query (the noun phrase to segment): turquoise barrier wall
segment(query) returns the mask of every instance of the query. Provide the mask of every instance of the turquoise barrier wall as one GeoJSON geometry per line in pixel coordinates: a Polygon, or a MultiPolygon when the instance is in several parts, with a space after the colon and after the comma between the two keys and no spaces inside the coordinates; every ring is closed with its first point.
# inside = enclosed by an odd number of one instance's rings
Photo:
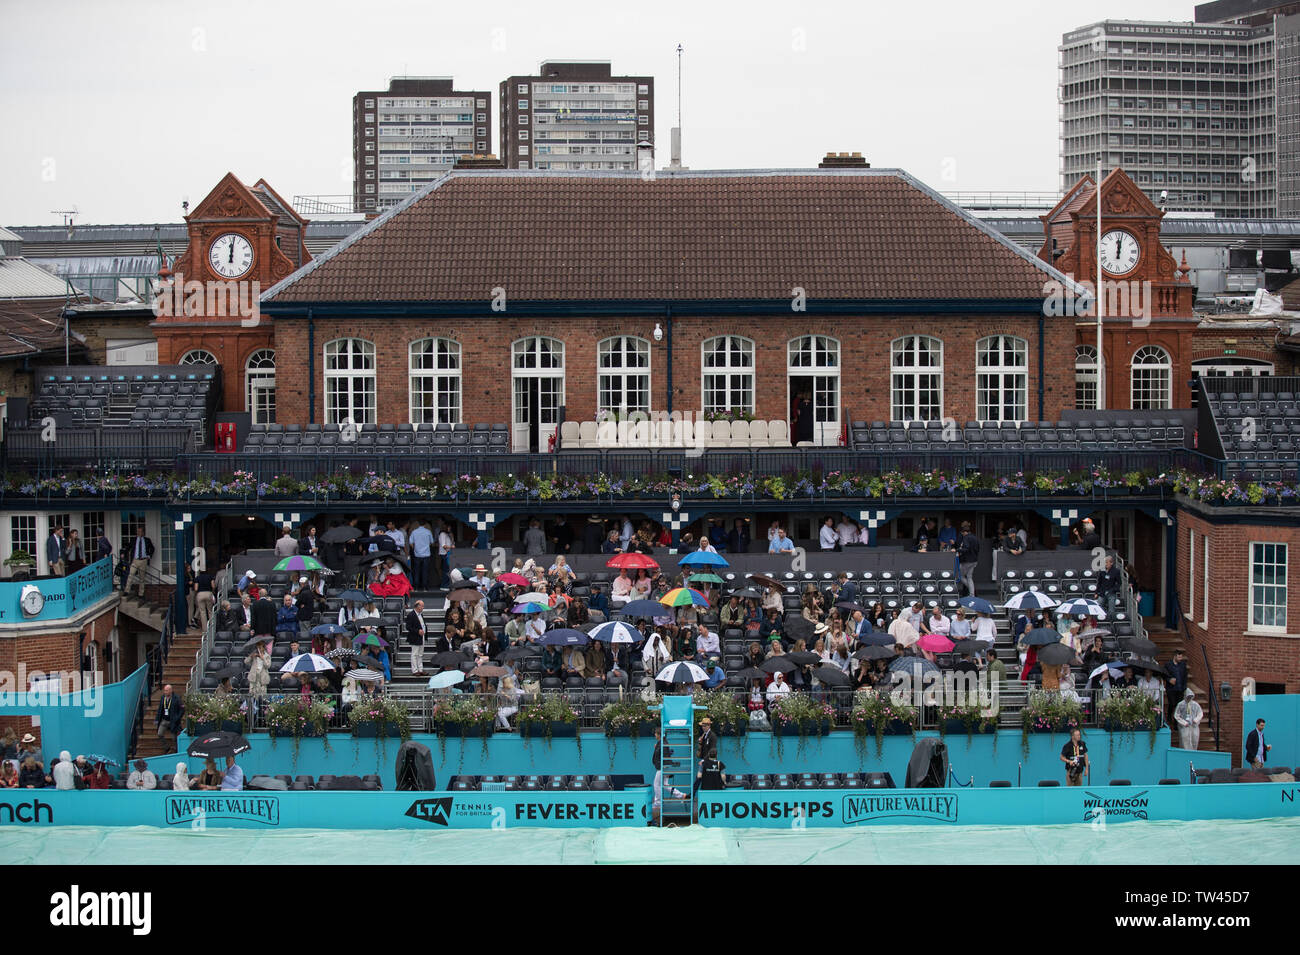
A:
{"type": "MultiPolygon", "coordinates": [[[[599,828],[646,825],[649,790],[601,793],[457,793],[435,792],[188,793],[109,791],[9,790],[0,796],[0,825],[146,826],[176,829],[235,828],[258,829],[423,829],[433,832],[454,828],[599,828]]],[[[1281,783],[1227,785],[935,790],[823,790],[808,792],[707,792],[700,795],[700,824],[717,827],[826,828],[867,825],[996,825],[1003,826],[1085,824],[1097,827],[1138,820],[1234,819],[1300,816],[1300,785],[1281,783]]]]}
{"type": "MultiPolygon", "coordinates": [[[[413,737],[431,748],[440,786],[454,775],[566,774],[652,774],[653,739],[609,739],[599,734],[583,734],[580,749],[575,739],[525,739],[513,734],[465,740],[422,734],[413,737]]],[[[915,741],[910,736],[885,736],[879,758],[874,737],[859,743],[850,732],[836,732],[825,738],[776,737],[758,732],[742,739],[722,737],[719,752],[728,773],[888,771],[902,787],[915,741]]],[[[379,775],[385,787],[392,786],[398,740],[355,739],[338,733],[330,736],[331,753],[320,739],[301,739],[296,756],[292,740],[272,740],[265,734],[251,734],[252,750],[238,759],[246,774],[379,775]]],[[[973,778],[977,787],[998,779],[1031,786],[1044,779],[1065,780],[1059,754],[1067,739],[1065,734],[1030,735],[1028,753],[1023,752],[1020,732],[1004,731],[995,735],[953,736],[947,737],[950,765],[960,785],[973,778]]],[[[1167,734],[1159,733],[1153,751],[1149,734],[1110,734],[1095,729],[1086,735],[1093,767],[1091,782],[1104,785],[1112,779],[1125,778],[1136,784],[1152,784],[1167,776],[1188,781],[1185,757],[1170,760],[1167,734]]],[[[156,774],[174,772],[177,755],[151,758],[150,763],[156,774]]],[[[201,761],[190,759],[190,772],[201,769],[201,761]]],[[[1208,758],[1217,755],[1200,753],[1196,759],[1208,758]]],[[[182,749],[190,738],[181,736],[182,749]]]]}
{"type": "Polygon", "coordinates": [[[1244,759],[1246,736],[1254,729],[1256,720],[1260,718],[1266,719],[1265,742],[1273,747],[1268,754],[1267,763],[1278,766],[1294,768],[1300,760],[1300,695],[1293,694],[1275,695],[1258,695],[1254,700],[1243,702],[1243,724],[1241,750],[1244,759]]]}
{"type": "Polygon", "coordinates": [[[40,717],[40,735],[43,754],[47,762],[64,749],[76,754],[109,756],[124,765],[130,738],[135,702],[140,697],[148,669],[142,666],[120,682],[91,687],[72,694],[18,693],[0,692],[0,724],[10,713],[40,717]]]}

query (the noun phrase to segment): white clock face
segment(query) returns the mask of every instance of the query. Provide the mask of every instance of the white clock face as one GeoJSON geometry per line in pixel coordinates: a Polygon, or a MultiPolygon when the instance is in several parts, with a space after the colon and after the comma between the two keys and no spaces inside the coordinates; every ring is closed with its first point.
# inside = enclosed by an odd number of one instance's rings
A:
{"type": "Polygon", "coordinates": [[[1101,265],[1105,271],[1114,275],[1125,275],[1135,268],[1140,256],[1140,249],[1136,238],[1125,230],[1111,230],[1103,235],[1101,241],[1101,265]]]}
{"type": "Polygon", "coordinates": [[[24,613],[30,616],[36,616],[42,611],[45,600],[44,596],[35,585],[26,585],[20,593],[20,602],[24,613]]]}
{"type": "Polygon", "coordinates": [[[235,278],[248,272],[253,263],[253,250],[249,241],[241,235],[234,233],[227,233],[214,240],[210,248],[209,261],[213,270],[226,278],[235,278]]]}

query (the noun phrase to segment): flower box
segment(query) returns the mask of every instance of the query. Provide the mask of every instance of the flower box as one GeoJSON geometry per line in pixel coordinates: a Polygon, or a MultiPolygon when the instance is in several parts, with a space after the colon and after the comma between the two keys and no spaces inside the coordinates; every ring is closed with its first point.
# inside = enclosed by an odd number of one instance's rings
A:
{"type": "MultiPolygon", "coordinates": [[[[944,722],[944,735],[960,735],[969,733],[965,722],[959,719],[949,719],[944,722]]],[[[973,734],[990,734],[996,731],[996,725],[987,725],[981,722],[972,723],[969,732],[973,734]]]]}
{"type": "Polygon", "coordinates": [[[613,738],[637,738],[641,739],[652,738],[655,730],[660,724],[656,722],[645,721],[634,724],[625,724],[615,727],[605,726],[605,736],[613,738]]]}
{"type": "MultiPolygon", "coordinates": [[[[883,735],[889,736],[904,735],[912,735],[913,730],[910,724],[903,720],[896,720],[890,720],[884,729],[883,735]]],[[[867,736],[874,736],[876,732],[874,721],[867,721],[865,724],[865,731],[867,736]]]]}
{"type": "Polygon", "coordinates": [[[494,728],[493,724],[471,724],[447,722],[435,723],[436,732],[444,737],[457,738],[479,738],[492,735],[494,728]]]}
{"type": "Polygon", "coordinates": [[[1129,725],[1125,725],[1118,721],[1108,719],[1103,721],[1102,727],[1105,731],[1116,733],[1127,732],[1131,733],[1144,732],[1150,732],[1153,724],[1145,721],[1129,725]]]}
{"type": "MultiPolygon", "coordinates": [[[[317,738],[326,735],[320,730],[314,726],[309,725],[303,729],[299,736],[302,738],[317,738]]],[[[293,738],[294,734],[291,732],[280,730],[273,726],[270,729],[270,734],[272,738],[293,738]]]]}
{"type": "Polygon", "coordinates": [[[517,724],[520,736],[527,738],[574,738],[577,734],[577,726],[576,722],[552,721],[521,721],[517,724]]]}
{"type": "Polygon", "coordinates": [[[1039,725],[1036,723],[1029,725],[1028,732],[1032,734],[1044,734],[1067,733],[1078,725],[1076,721],[1066,720],[1059,720],[1049,724],[1039,725]]]}
{"type": "Polygon", "coordinates": [[[720,737],[742,737],[746,735],[749,722],[745,721],[734,724],[716,724],[714,730],[716,735],[720,737]]]}
{"type": "Polygon", "coordinates": [[[199,737],[215,732],[220,731],[242,734],[245,729],[243,721],[224,720],[219,725],[214,722],[203,722],[189,721],[188,730],[190,736],[199,737]]]}
{"type": "Polygon", "coordinates": [[[798,723],[785,724],[778,720],[772,722],[772,734],[779,736],[824,736],[829,734],[831,729],[831,721],[828,719],[819,721],[810,721],[798,723]]]}
{"type": "MultiPolygon", "coordinates": [[[[353,736],[360,738],[380,738],[380,724],[376,722],[364,722],[352,727],[353,736]]],[[[401,728],[394,724],[390,723],[385,726],[386,732],[382,735],[389,738],[401,738],[401,728]]]]}

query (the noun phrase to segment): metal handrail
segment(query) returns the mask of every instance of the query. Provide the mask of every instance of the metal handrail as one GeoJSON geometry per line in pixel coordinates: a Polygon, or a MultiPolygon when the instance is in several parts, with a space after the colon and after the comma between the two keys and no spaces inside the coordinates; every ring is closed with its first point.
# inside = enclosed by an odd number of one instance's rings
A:
{"type": "Polygon", "coordinates": [[[214,583],[217,595],[195,657],[195,662],[190,671],[189,686],[191,690],[198,689],[215,640],[217,612],[230,587],[232,578],[232,565],[228,564],[217,571],[214,583]]]}

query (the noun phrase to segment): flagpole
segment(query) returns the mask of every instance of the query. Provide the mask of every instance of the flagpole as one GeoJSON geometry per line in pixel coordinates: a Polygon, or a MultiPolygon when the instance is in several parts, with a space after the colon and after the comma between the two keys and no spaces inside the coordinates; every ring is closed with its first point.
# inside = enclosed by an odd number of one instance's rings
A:
{"type": "Polygon", "coordinates": [[[1096,279],[1095,291],[1096,325],[1097,406],[1097,410],[1104,410],[1106,406],[1102,324],[1104,296],[1102,286],[1102,211],[1101,200],[1102,160],[1099,152],[1097,165],[1096,184],[1096,279]]]}

